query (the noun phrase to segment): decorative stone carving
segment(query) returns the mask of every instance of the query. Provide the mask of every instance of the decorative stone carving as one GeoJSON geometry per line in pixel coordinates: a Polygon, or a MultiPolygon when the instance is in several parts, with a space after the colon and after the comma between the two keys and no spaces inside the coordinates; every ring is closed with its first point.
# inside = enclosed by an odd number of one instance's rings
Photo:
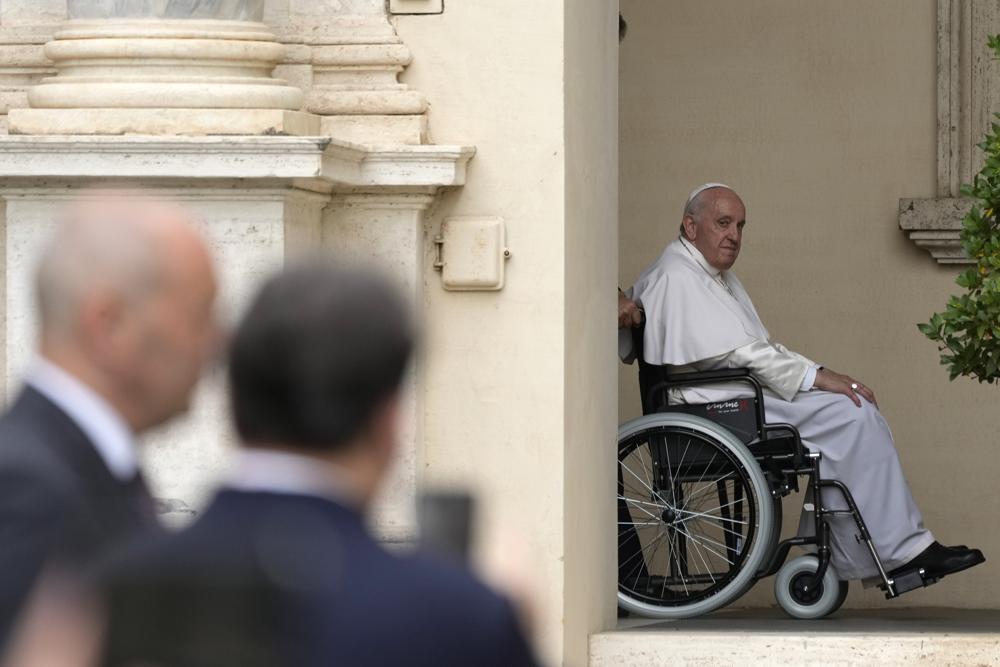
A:
{"type": "Polygon", "coordinates": [[[224,179],[228,178],[293,180],[308,189],[321,191],[366,189],[377,193],[382,188],[402,188],[406,193],[416,188],[433,189],[464,184],[466,165],[476,151],[470,146],[403,146],[367,147],[323,138],[270,136],[252,137],[49,137],[9,136],[0,140],[0,179],[39,178],[110,179],[126,176],[136,178],[224,179]]]}
{"type": "Polygon", "coordinates": [[[971,205],[967,198],[956,198],[946,197],[935,199],[901,199],[899,206],[899,223],[901,228],[908,231],[910,239],[919,247],[927,250],[939,264],[966,264],[970,262],[965,255],[959,239],[962,222],[971,205]]]}
{"type": "Polygon", "coordinates": [[[1000,32],[1000,4],[995,0],[938,0],[937,61],[937,103],[938,115],[937,196],[933,199],[901,199],[899,223],[917,245],[928,250],[939,263],[969,263],[962,253],[959,237],[962,221],[972,202],[961,196],[960,188],[963,183],[969,183],[982,166],[984,157],[977,146],[994,120],[994,113],[1000,109],[1000,65],[987,45],[987,36],[1000,32]]]}
{"type": "Polygon", "coordinates": [[[264,5],[258,0],[69,0],[70,18],[45,47],[45,55],[56,65],[57,76],[45,79],[27,93],[31,109],[13,110],[9,116],[10,133],[35,134],[256,134],[263,133],[318,134],[319,119],[297,112],[303,101],[302,91],[270,76],[285,50],[265,24],[240,17],[262,17],[264,5]]]}

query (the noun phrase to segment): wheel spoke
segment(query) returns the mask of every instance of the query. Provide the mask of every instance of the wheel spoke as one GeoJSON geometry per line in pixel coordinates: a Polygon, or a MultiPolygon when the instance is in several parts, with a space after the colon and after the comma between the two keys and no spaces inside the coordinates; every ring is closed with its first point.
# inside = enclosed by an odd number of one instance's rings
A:
{"type": "Polygon", "coordinates": [[[646,546],[642,547],[634,554],[625,561],[625,563],[621,563],[620,566],[625,564],[629,562],[637,556],[641,555],[651,547],[658,540],[662,539],[665,533],[661,532],[658,536],[650,541],[646,546]]]}
{"type": "Polygon", "coordinates": [[[658,515],[654,514],[645,508],[641,506],[642,501],[636,501],[632,499],[620,498],[622,500],[627,503],[635,505],[637,509],[644,513],[650,517],[656,519],[660,518],[658,515]]]}
{"type": "MultiPolygon", "coordinates": [[[[705,525],[710,526],[713,528],[717,528],[734,536],[739,539],[746,539],[744,533],[740,531],[734,530],[723,525],[717,525],[707,520],[705,521],[699,521],[694,524],[700,526],[705,525]]],[[[687,525],[687,519],[678,521],[679,524],[687,525]]]]}
{"type": "Polygon", "coordinates": [[[628,465],[621,461],[620,460],[620,465],[623,469],[627,471],[632,475],[651,493],[653,498],[657,499],[665,505],[669,507],[670,505],[650,486],[646,485],[644,481],[635,474],[628,465]]]}
{"type": "Polygon", "coordinates": [[[650,464],[647,468],[643,455],[642,457],[642,450],[636,449],[636,454],[640,460],[648,484],[648,488],[652,488],[653,484],[653,480],[652,477],[653,473],[652,468],[652,458],[650,454],[650,464]]]}
{"type": "MultiPolygon", "coordinates": [[[[677,544],[677,540],[676,536],[668,535],[668,538],[671,542],[673,553],[678,555],[679,551],[677,544]]],[[[680,572],[680,579],[685,591],[685,595],[690,595],[690,594],[683,572],[680,572]]],[[[666,573],[664,575],[664,586],[665,588],[666,573]]],[[[675,555],[672,557],[677,559],[680,557],[675,555]]],[[[669,569],[669,560],[668,562],[668,571],[669,569]]]]}
{"type": "Polygon", "coordinates": [[[660,521],[653,521],[633,522],[629,522],[619,521],[618,524],[620,526],[624,525],[629,526],[640,526],[640,527],[661,525],[664,522],[660,521]]]}
{"type": "Polygon", "coordinates": [[[691,438],[689,437],[686,444],[679,463],[675,470],[675,474],[671,477],[671,487],[675,504],[677,504],[676,491],[677,478],[680,474],[680,472],[683,468],[683,463],[691,443],[691,438]]]}
{"type": "Polygon", "coordinates": [[[687,507],[696,498],[704,497],[705,492],[715,489],[715,485],[720,481],[724,481],[733,475],[736,471],[731,471],[724,476],[714,479],[697,490],[686,496],[684,503],[684,507],[687,507]]]}
{"type": "Polygon", "coordinates": [[[623,563],[619,563],[619,573],[622,568],[637,557],[642,557],[634,567],[627,574],[624,579],[631,577],[631,574],[645,562],[644,553],[645,551],[658,542],[663,540],[665,533],[661,533],[648,544],[637,551],[623,563]]]}
{"type": "MultiPolygon", "coordinates": [[[[718,449],[713,454],[711,460],[704,467],[697,483],[695,484],[701,484],[704,480],[705,475],[711,466],[714,462],[718,454],[718,449]]],[[[709,485],[716,483],[719,480],[713,480],[709,485]]]]}
{"type": "MultiPolygon", "coordinates": [[[[702,546],[708,551],[727,562],[731,566],[735,564],[724,556],[720,554],[710,547],[703,544],[702,546]]],[[[677,529],[684,534],[690,540],[698,541],[693,536],[688,533],[682,528],[677,529]]]]}
{"type": "Polygon", "coordinates": [[[706,571],[705,573],[712,579],[713,585],[717,583],[715,578],[712,573],[711,568],[704,559],[700,545],[696,543],[695,544],[696,553],[704,566],[706,571]]]}
{"type": "MultiPolygon", "coordinates": [[[[728,549],[727,545],[720,543],[708,537],[707,535],[701,534],[700,537],[704,540],[717,546],[724,549],[728,549]]],[[[685,534],[688,534],[691,539],[695,539],[693,535],[685,531],[685,534]]],[[[684,530],[686,527],[678,528],[678,530],[684,530]]]]}
{"type": "MultiPolygon", "coordinates": [[[[660,540],[649,557],[648,562],[650,566],[652,565],[659,547],[666,541],[660,540]]],[[[633,585],[633,590],[637,586],[639,578],[639,573],[637,573],[635,581],[633,585]]]]}
{"type": "Polygon", "coordinates": [[[657,504],[652,502],[619,496],[618,499],[630,503],[638,505],[642,505],[656,508],[662,510],[670,510],[669,506],[657,504]]]}
{"type": "Polygon", "coordinates": [[[692,515],[678,520],[678,523],[682,523],[696,517],[706,517],[714,520],[743,525],[749,525],[750,522],[733,519],[711,514],[711,512],[730,506],[741,501],[734,501],[711,509],[705,512],[696,512],[685,509],[677,509],[676,512],[690,515],[692,515]]]}

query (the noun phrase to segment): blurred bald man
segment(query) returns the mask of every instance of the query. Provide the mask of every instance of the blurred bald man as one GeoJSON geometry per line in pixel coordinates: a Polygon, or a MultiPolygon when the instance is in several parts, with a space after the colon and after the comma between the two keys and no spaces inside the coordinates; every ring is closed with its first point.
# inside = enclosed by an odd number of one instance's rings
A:
{"type": "Polygon", "coordinates": [[[43,567],[75,571],[85,568],[112,548],[158,527],[152,499],[140,472],[136,452],[136,436],[186,410],[204,365],[214,350],[217,332],[213,315],[216,283],[208,250],[186,214],[175,206],[127,194],[97,194],[71,210],[43,252],[35,278],[40,331],[37,356],[26,375],[23,390],[0,421],[0,642],[4,643],[43,567]]]}

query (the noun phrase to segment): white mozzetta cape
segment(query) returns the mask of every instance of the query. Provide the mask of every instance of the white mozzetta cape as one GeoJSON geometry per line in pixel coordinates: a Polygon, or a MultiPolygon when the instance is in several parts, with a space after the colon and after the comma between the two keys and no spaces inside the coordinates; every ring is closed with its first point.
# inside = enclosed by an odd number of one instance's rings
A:
{"type": "MultiPolygon", "coordinates": [[[[645,361],[655,365],[670,365],[681,371],[744,367],[749,369],[769,388],[785,400],[792,400],[797,392],[811,388],[815,374],[813,362],[777,344],[769,343],[769,336],[746,291],[736,276],[728,271],[721,272],[710,265],[693,245],[681,238],[669,245],[655,262],[644,271],[628,294],[643,307],[646,317],[644,335],[645,361]]],[[[725,399],[743,393],[740,386],[717,385],[713,388],[698,389],[692,388],[671,394],[682,402],[706,402],[725,399]]],[[[630,363],[634,357],[629,331],[621,331],[619,337],[619,353],[623,360],[630,363]]]]}
{"type": "Polygon", "coordinates": [[[679,238],[667,246],[659,258],[643,272],[633,287],[632,298],[641,304],[646,316],[644,343],[646,362],[657,365],[685,365],[725,354],[758,340],[767,342],[769,334],[760,319],[749,296],[736,276],[728,271],[720,272],[709,264],[693,245],[679,238]]]}

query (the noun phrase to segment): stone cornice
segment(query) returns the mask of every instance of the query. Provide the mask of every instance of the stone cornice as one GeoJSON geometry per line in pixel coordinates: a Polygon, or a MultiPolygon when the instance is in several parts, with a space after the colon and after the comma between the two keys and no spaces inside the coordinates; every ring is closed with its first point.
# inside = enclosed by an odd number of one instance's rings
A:
{"type": "Polygon", "coordinates": [[[208,179],[229,178],[264,179],[312,179],[338,187],[358,188],[403,187],[446,187],[464,185],[466,164],[476,151],[473,147],[423,145],[365,146],[319,137],[254,136],[161,137],[129,136],[10,136],[0,137],[0,178],[82,178],[91,179],[164,178],[208,179]]]}
{"type": "Polygon", "coordinates": [[[972,263],[965,255],[959,238],[963,220],[971,207],[973,200],[968,198],[959,198],[946,197],[933,199],[899,199],[899,227],[908,233],[910,239],[919,247],[927,250],[939,264],[967,264],[972,263]]]}

